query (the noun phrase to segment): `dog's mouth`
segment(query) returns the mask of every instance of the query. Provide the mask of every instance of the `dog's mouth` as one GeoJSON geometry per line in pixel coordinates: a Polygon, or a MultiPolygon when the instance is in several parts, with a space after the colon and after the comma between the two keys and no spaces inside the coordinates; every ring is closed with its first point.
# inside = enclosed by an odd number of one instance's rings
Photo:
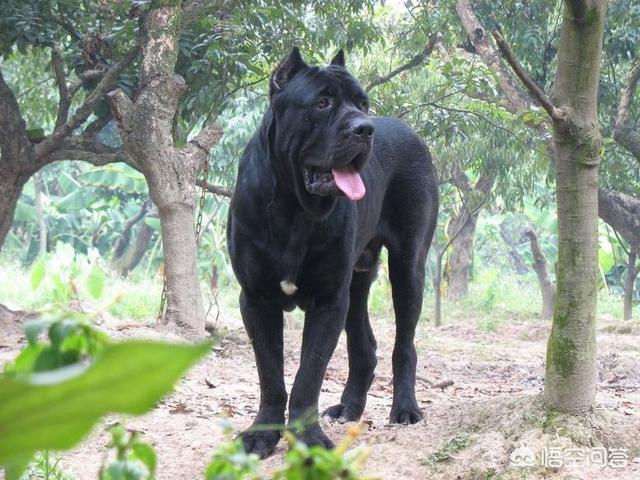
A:
{"type": "Polygon", "coordinates": [[[312,166],[307,166],[303,168],[303,174],[305,187],[309,193],[322,196],[342,194],[351,200],[356,201],[362,199],[366,192],[366,188],[355,164],[352,162],[346,165],[329,169],[312,166]]]}

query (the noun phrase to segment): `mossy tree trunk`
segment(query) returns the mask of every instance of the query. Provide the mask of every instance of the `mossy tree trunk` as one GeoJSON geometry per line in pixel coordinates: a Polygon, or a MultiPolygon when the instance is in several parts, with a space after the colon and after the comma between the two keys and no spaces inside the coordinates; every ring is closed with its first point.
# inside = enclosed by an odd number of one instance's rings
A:
{"type": "Polygon", "coordinates": [[[606,6],[606,0],[566,0],[558,54],[558,63],[552,96],[553,139],[555,158],[559,246],[557,272],[557,291],[552,329],[547,348],[545,388],[545,402],[548,408],[569,413],[583,413],[591,409],[596,395],[596,312],[598,289],[597,229],[598,213],[598,170],[602,145],[597,116],[597,97],[606,6]]]}

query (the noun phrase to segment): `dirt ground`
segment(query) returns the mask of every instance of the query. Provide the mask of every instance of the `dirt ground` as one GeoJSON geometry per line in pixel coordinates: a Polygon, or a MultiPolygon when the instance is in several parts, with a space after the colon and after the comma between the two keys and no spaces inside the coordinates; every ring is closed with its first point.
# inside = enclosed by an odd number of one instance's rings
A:
{"type": "MultiPolygon", "coordinates": [[[[482,331],[473,320],[457,321],[436,330],[425,322],[420,324],[417,339],[419,359],[417,397],[426,414],[424,420],[413,426],[394,426],[387,424],[392,397],[391,370],[393,323],[386,319],[374,319],[374,328],[378,341],[378,367],[363,419],[365,430],[359,441],[372,449],[364,474],[380,479],[468,479],[485,478],[640,479],[640,324],[602,318],[598,328],[600,382],[596,412],[583,424],[575,425],[541,412],[537,395],[543,390],[543,363],[548,322],[516,320],[502,322],[493,333],[482,331]],[[533,466],[516,465],[510,458],[515,448],[529,448],[537,453],[559,447],[590,452],[595,448],[622,449],[622,463],[605,467],[566,460],[560,468],[542,465],[539,457],[533,466]],[[449,380],[454,384],[443,389],[428,384],[449,380]]],[[[251,349],[235,311],[223,311],[217,326],[221,339],[210,355],[190,371],[171,394],[146,416],[127,419],[127,426],[142,432],[143,437],[154,445],[158,454],[158,479],[199,479],[216,445],[224,439],[220,420],[227,417],[237,430],[249,427],[258,403],[257,376],[251,349]]],[[[64,469],[82,479],[93,479],[104,460],[109,437],[106,429],[120,418],[111,415],[76,449],[61,456],[64,469]]],[[[347,375],[347,354],[343,337],[327,372],[320,400],[321,409],[338,402],[347,375]]],[[[0,364],[13,357],[24,342],[16,317],[0,310],[0,364]]],[[[144,337],[174,339],[173,334],[158,332],[156,328],[104,318],[101,326],[114,338],[144,337]]],[[[296,372],[301,333],[300,321],[291,317],[286,323],[285,377],[289,388],[296,372]]],[[[325,430],[336,443],[344,436],[347,426],[323,420],[325,430]]],[[[281,441],[275,455],[265,461],[266,469],[277,469],[287,448],[281,441]]]]}

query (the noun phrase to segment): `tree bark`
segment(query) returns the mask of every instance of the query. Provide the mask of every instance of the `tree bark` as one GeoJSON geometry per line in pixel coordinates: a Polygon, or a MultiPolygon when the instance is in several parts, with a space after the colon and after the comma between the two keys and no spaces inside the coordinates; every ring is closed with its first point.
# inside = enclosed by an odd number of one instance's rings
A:
{"type": "Polygon", "coordinates": [[[597,229],[598,211],[598,170],[602,142],[599,130],[597,112],[597,96],[606,5],[605,0],[565,0],[565,10],[559,43],[558,62],[552,98],[559,112],[553,119],[553,139],[555,156],[559,243],[557,274],[557,293],[552,329],[547,348],[545,388],[545,403],[549,409],[573,413],[585,413],[592,408],[596,392],[596,312],[598,289],[597,229]]]}
{"type": "Polygon", "coordinates": [[[153,236],[153,229],[146,224],[144,220],[149,209],[149,201],[141,207],[139,212],[126,222],[122,235],[117,242],[114,251],[111,263],[111,268],[117,272],[120,276],[126,276],[138,265],[147,249],[150,241],[153,236]],[[132,243],[131,237],[135,227],[139,222],[142,222],[135,238],[132,243]]]}
{"type": "Polygon", "coordinates": [[[133,243],[129,245],[120,259],[115,263],[114,267],[120,276],[126,276],[137,267],[147,250],[150,242],[153,237],[154,230],[145,223],[143,223],[140,228],[136,237],[133,243]]]}
{"type": "Polygon", "coordinates": [[[438,247],[437,237],[433,239],[431,250],[436,254],[436,262],[435,271],[432,276],[434,291],[434,326],[439,328],[442,324],[442,267],[444,252],[444,247],[441,251],[438,247]]]}
{"type": "Polygon", "coordinates": [[[458,231],[459,233],[451,246],[451,254],[449,258],[447,277],[448,281],[447,298],[451,300],[458,299],[468,294],[469,282],[473,257],[473,246],[478,216],[478,212],[470,217],[466,211],[461,211],[453,220],[449,226],[449,236],[458,231]]]}
{"type": "Polygon", "coordinates": [[[6,171],[4,175],[0,174],[0,195],[1,199],[0,204],[0,247],[2,246],[11,228],[17,203],[21,195],[24,186],[30,177],[6,171]]]}
{"type": "Polygon", "coordinates": [[[35,203],[35,207],[38,221],[39,231],[39,256],[42,257],[47,253],[47,228],[42,199],[43,185],[41,174],[35,174],[34,177],[35,203]]]}
{"type": "Polygon", "coordinates": [[[627,272],[624,289],[623,316],[623,320],[632,320],[633,297],[635,282],[636,278],[640,272],[640,265],[636,267],[637,252],[633,249],[630,249],[628,257],[627,272]]]}
{"type": "Polygon", "coordinates": [[[496,176],[491,172],[484,172],[473,187],[467,177],[458,164],[454,164],[451,173],[452,181],[458,189],[463,197],[462,205],[459,212],[449,224],[448,232],[449,238],[453,238],[447,269],[448,288],[447,297],[452,300],[460,298],[468,294],[469,282],[473,259],[473,246],[478,217],[493,187],[496,176]]]}
{"type": "Polygon", "coordinates": [[[618,115],[615,123],[614,134],[614,140],[626,149],[640,162],[640,131],[634,128],[631,121],[631,108],[635,91],[640,80],[640,62],[632,70],[630,74],[625,88],[621,96],[618,111],[618,115]]]}
{"type": "Polygon", "coordinates": [[[212,123],[207,123],[196,137],[183,148],[176,147],[172,135],[172,125],[178,111],[179,101],[186,87],[184,78],[174,73],[181,25],[181,2],[153,2],[143,18],[140,31],[142,51],[139,73],[141,87],[133,103],[120,88],[109,94],[113,116],[117,122],[125,150],[132,157],[146,178],[152,200],[158,206],[165,259],[165,274],[167,293],[167,310],[164,321],[173,324],[186,336],[205,336],[204,312],[197,270],[197,252],[194,225],[197,175],[210,149],[221,137],[220,129],[212,123]]]}
{"type": "Polygon", "coordinates": [[[549,319],[553,317],[556,289],[554,284],[550,278],[547,267],[547,260],[539,244],[537,235],[534,229],[531,227],[526,229],[524,233],[529,239],[532,253],[534,261],[532,266],[537,275],[542,295],[543,305],[541,317],[544,319],[549,319]]]}
{"type": "Polygon", "coordinates": [[[611,192],[601,188],[598,191],[598,208],[600,218],[608,224],[622,236],[630,244],[632,248],[640,249],[640,200],[620,192],[611,192]]]}

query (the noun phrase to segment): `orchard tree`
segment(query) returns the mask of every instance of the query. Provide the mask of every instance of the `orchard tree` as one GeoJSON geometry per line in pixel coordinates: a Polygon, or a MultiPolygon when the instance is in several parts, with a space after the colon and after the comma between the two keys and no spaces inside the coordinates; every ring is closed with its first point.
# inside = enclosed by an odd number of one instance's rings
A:
{"type": "Polygon", "coordinates": [[[559,237],[558,263],[556,272],[557,286],[552,330],[547,347],[545,386],[545,402],[549,408],[572,413],[583,413],[592,408],[596,391],[596,346],[595,331],[598,288],[598,239],[597,230],[598,208],[598,174],[602,145],[598,117],[598,89],[604,28],[607,4],[606,0],[566,0],[558,48],[557,65],[551,100],[529,76],[515,57],[499,32],[494,29],[494,36],[499,47],[516,74],[547,113],[552,121],[553,131],[552,149],[556,179],[556,191],[559,237]]]}
{"type": "Polygon", "coordinates": [[[541,87],[530,76],[514,55],[498,30],[494,30],[495,40],[503,55],[531,96],[525,94],[510,74],[468,0],[458,0],[456,6],[459,17],[474,47],[485,63],[495,72],[506,100],[515,111],[531,109],[531,97],[548,114],[552,129],[552,139],[548,145],[554,167],[559,231],[559,248],[556,274],[557,286],[552,331],[548,344],[545,387],[545,399],[549,408],[571,412],[584,412],[591,408],[595,398],[596,374],[595,322],[598,290],[597,235],[598,195],[598,171],[602,146],[598,117],[598,88],[605,18],[607,3],[601,0],[565,0],[557,48],[553,31],[542,49],[539,45],[538,50],[545,53],[546,66],[557,57],[551,100],[545,95],[544,90],[550,80],[550,70],[546,67],[534,72],[541,87]]]}

